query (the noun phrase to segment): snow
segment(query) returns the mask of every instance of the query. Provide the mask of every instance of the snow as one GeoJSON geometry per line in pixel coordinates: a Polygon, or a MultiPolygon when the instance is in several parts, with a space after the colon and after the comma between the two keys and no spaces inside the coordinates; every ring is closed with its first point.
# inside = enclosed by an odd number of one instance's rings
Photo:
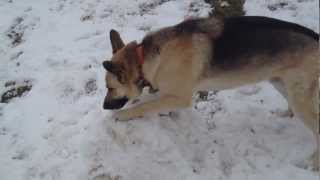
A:
{"type": "MultiPolygon", "coordinates": [[[[29,1],[0,0],[0,94],[11,88],[3,86],[9,81],[15,81],[17,86],[24,84],[27,79],[32,85],[32,89],[21,97],[12,99],[8,104],[0,103],[0,179],[5,180],[64,180],[81,179],[162,180],[180,179],[187,180],[199,179],[242,180],[310,180],[317,179],[317,174],[306,167],[306,160],[315,149],[315,143],[311,131],[307,129],[299,119],[286,116],[287,104],[280,94],[274,90],[270,84],[265,82],[232,90],[222,91],[209,96],[210,101],[194,102],[194,107],[179,111],[176,116],[154,115],[130,122],[115,122],[111,117],[113,112],[102,109],[102,102],[106,93],[104,81],[104,70],[101,65],[102,61],[111,57],[111,48],[108,35],[109,29],[117,29],[125,41],[140,40],[149,31],[177,23],[188,17],[207,15],[211,7],[199,0],[172,1],[160,0],[115,0],[63,0],[29,1]],[[23,33],[22,42],[17,45],[12,45],[12,41],[7,35],[11,30],[23,33]]],[[[245,8],[248,15],[265,15],[299,23],[319,32],[319,2],[315,0],[280,0],[288,5],[273,8],[269,6],[279,3],[275,0],[247,0],[245,8]]]]}

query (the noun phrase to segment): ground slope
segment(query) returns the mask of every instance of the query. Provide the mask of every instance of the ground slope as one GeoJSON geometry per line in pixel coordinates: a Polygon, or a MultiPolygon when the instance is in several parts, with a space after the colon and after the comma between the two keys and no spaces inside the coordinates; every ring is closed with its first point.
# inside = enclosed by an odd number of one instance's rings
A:
{"type": "MultiPolygon", "coordinates": [[[[304,160],[311,154],[315,147],[311,132],[296,118],[291,118],[286,114],[287,106],[286,101],[268,83],[264,83],[216,93],[211,92],[208,101],[195,102],[194,107],[180,111],[178,117],[152,115],[137,121],[118,123],[111,119],[112,112],[102,110],[102,101],[106,93],[104,81],[104,71],[101,65],[103,60],[110,58],[111,52],[108,33],[111,28],[119,30],[125,41],[139,40],[149,31],[177,23],[190,16],[206,16],[211,8],[200,0],[175,1],[161,0],[116,0],[48,0],[44,1],[28,0],[28,2],[12,0],[0,0],[0,94],[22,87],[29,87],[30,91],[26,91],[20,98],[13,98],[7,103],[0,103],[0,179],[5,180],[73,180],[101,179],[146,180],[193,180],[229,179],[240,180],[244,179],[279,180],[312,180],[317,178],[315,173],[306,168],[304,160]]],[[[245,8],[248,15],[263,15],[296,22],[318,31],[319,5],[317,0],[287,0],[275,1],[247,0],[245,8]]]]}

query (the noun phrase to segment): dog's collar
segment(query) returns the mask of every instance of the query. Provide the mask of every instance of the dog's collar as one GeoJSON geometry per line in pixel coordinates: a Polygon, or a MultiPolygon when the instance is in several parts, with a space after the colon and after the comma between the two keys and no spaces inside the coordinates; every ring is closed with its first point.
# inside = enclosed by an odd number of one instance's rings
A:
{"type": "Polygon", "coordinates": [[[135,50],[137,57],[137,61],[139,72],[139,78],[136,83],[138,87],[142,89],[147,86],[149,86],[150,83],[145,79],[143,71],[144,57],[143,46],[144,45],[140,44],[135,48],[135,50]]]}
{"type": "Polygon", "coordinates": [[[137,60],[139,62],[137,62],[139,70],[139,78],[136,83],[139,88],[143,89],[145,87],[150,87],[149,92],[154,92],[158,91],[154,89],[151,84],[147,79],[145,79],[143,71],[144,57],[145,53],[144,55],[143,45],[141,44],[140,44],[136,47],[135,52],[136,50],[137,60]]]}
{"type": "Polygon", "coordinates": [[[136,48],[136,52],[138,59],[138,63],[141,67],[143,65],[144,61],[144,55],[143,48],[142,44],[138,45],[136,48]]]}

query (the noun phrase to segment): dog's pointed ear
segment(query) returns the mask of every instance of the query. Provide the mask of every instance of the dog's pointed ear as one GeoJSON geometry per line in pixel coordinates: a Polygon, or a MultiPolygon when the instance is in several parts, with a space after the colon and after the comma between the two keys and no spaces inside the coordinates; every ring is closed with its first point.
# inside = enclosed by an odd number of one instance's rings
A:
{"type": "Polygon", "coordinates": [[[113,54],[117,52],[120,49],[125,46],[125,45],[122,40],[119,33],[115,30],[113,28],[110,32],[110,39],[113,51],[113,54]]]}
{"type": "Polygon", "coordinates": [[[124,81],[124,74],[122,73],[123,71],[123,67],[120,65],[113,64],[111,61],[104,61],[103,63],[103,67],[109,72],[116,76],[118,79],[118,81],[123,83],[124,81]]]}
{"type": "Polygon", "coordinates": [[[104,61],[103,64],[103,66],[107,71],[112,72],[114,68],[114,64],[113,66],[112,62],[108,61],[104,61]]]}

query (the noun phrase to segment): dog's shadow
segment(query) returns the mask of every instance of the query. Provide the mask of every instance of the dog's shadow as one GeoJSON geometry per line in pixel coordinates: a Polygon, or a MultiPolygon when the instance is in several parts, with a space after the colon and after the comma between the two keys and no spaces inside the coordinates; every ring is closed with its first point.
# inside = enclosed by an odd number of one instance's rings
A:
{"type": "Polygon", "coordinates": [[[198,174],[202,172],[204,169],[208,170],[207,167],[220,169],[223,175],[228,176],[232,173],[231,170],[233,165],[231,153],[228,148],[223,145],[223,140],[216,139],[213,135],[208,129],[209,127],[206,120],[197,113],[195,113],[190,107],[190,109],[177,112],[179,115],[172,118],[161,118],[159,121],[159,125],[162,131],[169,136],[169,137],[181,154],[181,155],[191,167],[193,172],[198,174]],[[212,164],[213,161],[217,164],[212,164]]]}

